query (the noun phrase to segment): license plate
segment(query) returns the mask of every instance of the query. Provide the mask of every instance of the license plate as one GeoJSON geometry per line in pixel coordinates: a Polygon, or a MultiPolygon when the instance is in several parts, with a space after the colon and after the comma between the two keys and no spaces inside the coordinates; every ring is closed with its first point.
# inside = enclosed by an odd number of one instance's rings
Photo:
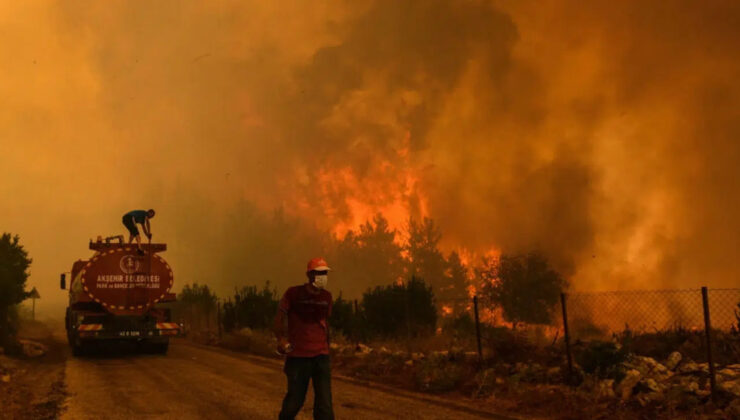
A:
{"type": "Polygon", "coordinates": [[[141,332],[137,331],[120,331],[119,334],[119,336],[132,337],[139,336],[141,332]]]}

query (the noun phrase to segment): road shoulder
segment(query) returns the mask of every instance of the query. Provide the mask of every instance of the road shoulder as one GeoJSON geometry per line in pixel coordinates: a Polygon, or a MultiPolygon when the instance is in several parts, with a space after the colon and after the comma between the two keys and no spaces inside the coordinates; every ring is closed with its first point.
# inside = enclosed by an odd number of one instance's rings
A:
{"type": "Polygon", "coordinates": [[[19,338],[41,343],[46,349],[45,354],[32,358],[13,358],[0,354],[0,403],[0,419],[54,419],[58,417],[63,409],[63,404],[66,397],[65,378],[65,363],[68,351],[65,343],[44,327],[35,325],[26,330],[22,330],[19,338]]]}

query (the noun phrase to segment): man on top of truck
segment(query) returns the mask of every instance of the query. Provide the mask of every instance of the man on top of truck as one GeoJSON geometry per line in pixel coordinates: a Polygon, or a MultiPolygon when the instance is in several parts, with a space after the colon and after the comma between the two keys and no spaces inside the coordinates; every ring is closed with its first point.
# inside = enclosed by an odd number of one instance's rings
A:
{"type": "Polygon", "coordinates": [[[148,210],[133,210],[123,215],[122,220],[124,225],[128,230],[130,234],[129,240],[129,244],[132,243],[134,238],[136,239],[138,251],[141,255],[145,252],[141,249],[141,238],[136,223],[141,224],[145,234],[151,241],[151,237],[152,237],[149,220],[155,216],[155,212],[152,208],[148,210]]]}

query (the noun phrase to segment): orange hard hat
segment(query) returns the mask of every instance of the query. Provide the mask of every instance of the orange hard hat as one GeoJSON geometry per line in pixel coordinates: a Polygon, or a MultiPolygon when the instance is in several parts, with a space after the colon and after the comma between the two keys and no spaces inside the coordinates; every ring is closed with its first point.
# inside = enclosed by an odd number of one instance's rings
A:
{"type": "Polygon", "coordinates": [[[318,257],[310,260],[307,265],[307,272],[314,271],[329,271],[330,269],[328,265],[324,259],[320,257],[318,257]]]}

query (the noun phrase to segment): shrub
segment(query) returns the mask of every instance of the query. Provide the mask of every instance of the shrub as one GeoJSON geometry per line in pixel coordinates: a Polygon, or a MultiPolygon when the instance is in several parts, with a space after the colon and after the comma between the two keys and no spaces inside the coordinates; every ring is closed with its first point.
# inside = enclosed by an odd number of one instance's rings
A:
{"type": "Polygon", "coordinates": [[[502,308],[504,317],[516,327],[518,323],[541,324],[550,324],[553,309],[558,301],[559,294],[567,286],[567,282],[555,271],[550,267],[544,256],[536,253],[530,253],[525,255],[503,255],[497,260],[492,258],[484,261],[484,266],[477,271],[477,275],[482,284],[483,293],[488,295],[493,302],[502,308]]]}
{"type": "Polygon", "coordinates": [[[446,320],[443,326],[443,330],[451,332],[455,337],[475,337],[476,331],[475,322],[468,312],[464,312],[446,320]]]}
{"type": "Polygon", "coordinates": [[[569,321],[572,336],[584,339],[603,339],[609,337],[608,330],[607,328],[598,326],[590,319],[582,317],[576,317],[569,321]]]}
{"type": "Polygon", "coordinates": [[[232,301],[231,297],[223,306],[223,326],[226,331],[247,327],[253,329],[263,329],[271,327],[272,323],[277,311],[278,305],[278,295],[276,289],[270,289],[270,284],[268,280],[260,291],[259,289],[255,286],[246,286],[236,290],[232,301]]]}
{"type": "Polygon", "coordinates": [[[517,362],[534,358],[537,349],[529,340],[508,327],[496,327],[485,324],[481,324],[482,336],[485,344],[490,350],[494,359],[498,361],[511,362],[517,362]]]}
{"type": "Polygon", "coordinates": [[[627,357],[627,353],[625,349],[617,346],[616,344],[611,342],[596,341],[588,343],[582,348],[575,352],[575,358],[577,362],[585,372],[596,375],[603,378],[621,379],[624,374],[621,363],[625,361],[627,357]]]}
{"type": "Polygon", "coordinates": [[[357,360],[351,365],[350,370],[353,376],[369,379],[373,379],[383,381],[387,381],[393,377],[401,374],[407,366],[405,366],[405,359],[403,356],[385,355],[373,352],[357,360]]]}
{"type": "Polygon", "coordinates": [[[172,306],[173,312],[175,318],[188,324],[188,328],[199,329],[204,328],[209,329],[216,326],[214,317],[215,318],[217,303],[217,297],[208,285],[200,285],[196,283],[191,284],[186,284],[179,295],[176,303],[172,306]],[[211,321],[214,321],[212,326],[211,321]]]}
{"type": "Polygon", "coordinates": [[[458,363],[437,359],[427,359],[420,364],[416,372],[416,377],[417,385],[421,390],[433,392],[442,392],[454,389],[458,386],[464,377],[465,371],[465,367],[458,363]]]}
{"type": "Polygon", "coordinates": [[[379,286],[363,294],[362,311],[363,320],[369,332],[376,335],[389,337],[408,336],[415,336],[433,331],[436,323],[437,314],[434,302],[434,297],[431,287],[427,286],[423,280],[413,277],[406,284],[395,284],[387,286],[379,286]]]}
{"type": "Polygon", "coordinates": [[[0,237],[0,347],[11,348],[16,330],[16,321],[14,317],[15,306],[27,298],[28,293],[24,291],[26,281],[29,275],[28,269],[32,261],[28,256],[27,252],[19,242],[19,236],[12,236],[8,233],[3,233],[0,237]]]}
{"type": "Polygon", "coordinates": [[[352,337],[356,329],[357,321],[355,316],[352,302],[342,298],[342,294],[340,293],[333,303],[331,315],[329,321],[330,326],[336,331],[341,333],[348,337],[352,337]]]}

